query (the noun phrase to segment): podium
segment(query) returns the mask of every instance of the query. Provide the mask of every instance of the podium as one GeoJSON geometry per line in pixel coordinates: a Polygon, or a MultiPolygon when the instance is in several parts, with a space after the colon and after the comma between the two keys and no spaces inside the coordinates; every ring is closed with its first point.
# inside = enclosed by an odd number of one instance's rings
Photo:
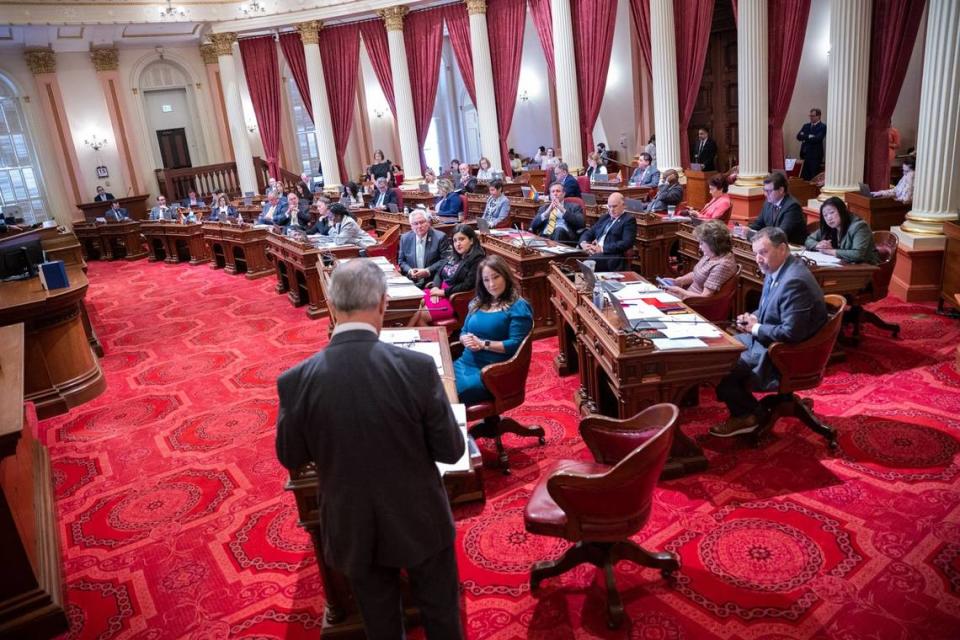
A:
{"type": "Polygon", "coordinates": [[[865,220],[873,231],[884,230],[889,230],[894,226],[901,226],[910,209],[910,205],[897,201],[892,198],[874,198],[855,192],[851,192],[846,195],[846,202],[851,213],[855,214],[865,220]]]}
{"type": "Polygon", "coordinates": [[[711,200],[708,189],[708,181],[718,172],[706,172],[689,169],[684,172],[687,178],[686,191],[686,201],[689,207],[700,210],[711,200]]]}
{"type": "MultiPolygon", "coordinates": [[[[142,220],[146,218],[148,209],[146,203],[149,196],[147,194],[130,196],[116,199],[122,209],[126,209],[129,217],[133,220],[142,220]]],[[[85,220],[92,223],[96,218],[104,216],[106,211],[110,208],[113,201],[94,201],[96,202],[81,203],[76,206],[83,212],[85,220]]]]}

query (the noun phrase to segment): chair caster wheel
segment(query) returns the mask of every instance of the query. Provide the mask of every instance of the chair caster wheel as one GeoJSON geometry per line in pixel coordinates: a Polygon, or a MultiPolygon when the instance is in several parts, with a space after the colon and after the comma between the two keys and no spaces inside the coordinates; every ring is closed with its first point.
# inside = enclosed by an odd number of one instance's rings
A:
{"type": "Polygon", "coordinates": [[[674,570],[670,569],[662,569],[661,574],[662,578],[670,582],[675,580],[674,570]]]}
{"type": "Polygon", "coordinates": [[[833,451],[839,450],[838,449],[838,443],[836,439],[831,439],[828,443],[828,448],[833,451]]]}
{"type": "Polygon", "coordinates": [[[538,440],[540,445],[545,445],[545,437],[541,436],[537,438],[539,439],[538,440]]]}
{"type": "Polygon", "coordinates": [[[501,469],[502,475],[507,476],[511,476],[512,474],[512,470],[508,467],[506,467],[501,469]]]}

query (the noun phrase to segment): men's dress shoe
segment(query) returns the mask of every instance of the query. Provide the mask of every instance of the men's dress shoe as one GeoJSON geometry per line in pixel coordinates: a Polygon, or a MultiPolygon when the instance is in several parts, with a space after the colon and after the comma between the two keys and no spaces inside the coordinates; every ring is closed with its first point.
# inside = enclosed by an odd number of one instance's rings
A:
{"type": "Polygon", "coordinates": [[[753,413],[748,415],[739,417],[731,417],[722,424],[716,425],[709,430],[710,435],[723,438],[746,434],[750,433],[756,429],[758,425],[758,419],[753,413]]]}

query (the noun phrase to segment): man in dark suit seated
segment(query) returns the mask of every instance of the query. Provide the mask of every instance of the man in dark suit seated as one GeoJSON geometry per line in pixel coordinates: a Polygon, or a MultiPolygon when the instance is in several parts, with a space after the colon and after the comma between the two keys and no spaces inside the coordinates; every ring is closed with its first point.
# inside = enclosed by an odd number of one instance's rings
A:
{"type": "Polygon", "coordinates": [[[630,186],[651,187],[656,187],[660,179],[660,173],[649,153],[643,152],[639,154],[638,165],[630,178],[630,186]]]}
{"type": "Polygon", "coordinates": [[[626,212],[623,195],[617,191],[608,196],[607,205],[608,212],[586,231],[581,239],[580,246],[596,263],[595,271],[620,271],[629,269],[628,261],[625,257],[625,253],[633,248],[636,239],[637,225],[634,216],[626,212]]]}
{"type": "Polygon", "coordinates": [[[157,199],[157,203],[151,210],[149,214],[149,220],[154,221],[158,221],[162,220],[171,221],[176,220],[178,216],[176,210],[168,206],[166,200],[165,196],[161,195],[157,199]]]}
{"type": "Polygon", "coordinates": [[[758,231],[766,227],[778,227],[783,230],[791,244],[803,246],[807,236],[806,219],[800,204],[796,199],[789,195],[787,179],[781,172],[775,172],[765,177],[763,181],[763,187],[766,200],[761,210],[760,216],[750,223],[749,228],[758,231]]]}
{"type": "Polygon", "coordinates": [[[717,153],[717,146],[714,140],[709,137],[709,133],[706,128],[701,127],[698,131],[698,140],[694,143],[691,155],[691,163],[701,164],[701,171],[708,172],[716,171],[716,166],[715,161],[717,153]]]}
{"type": "Polygon", "coordinates": [[[198,197],[196,192],[194,190],[190,190],[187,197],[181,201],[182,206],[189,209],[200,207],[205,207],[206,205],[202,198],[198,197]]]}
{"type": "Polygon", "coordinates": [[[388,210],[390,204],[398,205],[396,194],[389,186],[386,178],[378,178],[376,181],[376,187],[371,204],[371,208],[384,211],[388,210]]]}
{"type": "Polygon", "coordinates": [[[477,186],[477,180],[471,173],[471,169],[469,164],[465,162],[460,164],[459,163],[457,180],[455,186],[457,191],[464,193],[475,193],[477,186]]]}
{"type": "Polygon", "coordinates": [[[575,203],[565,202],[564,188],[560,182],[555,182],[549,187],[550,202],[542,206],[531,222],[530,229],[533,233],[558,241],[568,243],[575,242],[585,225],[585,217],[582,207],[575,203]]]}
{"type": "Polygon", "coordinates": [[[459,583],[454,545],[455,531],[451,510],[435,462],[454,463],[464,454],[465,444],[431,357],[377,340],[387,305],[385,276],[370,260],[358,259],[338,266],[331,276],[328,303],[336,325],[326,349],[283,373],[278,380],[277,457],[290,471],[314,462],[319,486],[319,511],[324,517],[320,543],[327,563],[345,575],[359,607],[367,638],[404,638],[399,572],[405,570],[428,637],[456,640],[464,637],[460,620],[459,583]]]}
{"type": "Polygon", "coordinates": [[[286,207],[282,209],[281,213],[274,218],[274,224],[280,226],[285,226],[291,224],[299,225],[303,229],[307,229],[311,224],[311,217],[308,204],[302,201],[296,193],[291,191],[287,196],[286,201],[286,207]]]}
{"type": "Polygon", "coordinates": [[[672,169],[668,169],[662,173],[663,180],[651,201],[646,205],[646,212],[662,212],[667,210],[669,206],[676,206],[683,200],[683,187],[679,182],[679,175],[677,171],[672,169]]]}
{"type": "Polygon", "coordinates": [[[285,224],[289,221],[289,217],[285,214],[289,203],[285,200],[281,200],[276,190],[267,192],[267,199],[263,202],[261,215],[257,218],[257,224],[285,224]],[[287,222],[278,222],[285,220],[287,222]]]}
{"type": "Polygon", "coordinates": [[[423,210],[416,209],[409,214],[411,230],[403,234],[400,239],[397,264],[402,274],[414,281],[418,287],[422,288],[432,281],[438,270],[442,267],[448,256],[451,248],[450,239],[442,232],[432,228],[430,220],[423,210]]]}
{"type": "Polygon", "coordinates": [[[96,189],[97,194],[94,199],[94,201],[110,201],[115,199],[113,194],[105,191],[104,187],[98,185],[96,189]]]}
{"type": "Polygon", "coordinates": [[[777,389],[780,374],[768,357],[768,347],[774,342],[797,343],[809,339],[823,327],[827,320],[827,312],[823,292],[805,264],[791,255],[785,232],[776,227],[765,227],[753,238],[753,246],[758,266],[766,274],[759,307],[755,313],[738,315],[737,324],[744,331],[735,337],[747,347],[731,372],[717,385],[716,392],[718,399],[727,404],[731,417],[724,423],[711,428],[709,433],[720,438],[751,433],[761,421],[760,406],[752,391],[771,391],[777,389]]]}
{"type": "Polygon", "coordinates": [[[111,201],[111,208],[105,212],[104,216],[107,222],[120,222],[129,219],[126,208],[121,208],[116,200],[111,201]]]}
{"type": "Polygon", "coordinates": [[[562,185],[564,190],[564,197],[582,197],[580,186],[576,178],[569,174],[569,169],[567,163],[561,162],[555,166],[555,178],[554,182],[562,185]]]}

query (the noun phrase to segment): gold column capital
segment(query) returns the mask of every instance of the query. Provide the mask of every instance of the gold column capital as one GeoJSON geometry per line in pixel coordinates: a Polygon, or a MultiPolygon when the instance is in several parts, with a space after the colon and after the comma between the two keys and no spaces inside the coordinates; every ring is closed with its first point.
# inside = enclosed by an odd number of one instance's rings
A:
{"type": "Polygon", "coordinates": [[[204,65],[214,65],[218,63],[218,57],[215,46],[211,43],[202,43],[199,48],[204,65]]]}
{"type": "Polygon", "coordinates": [[[408,11],[407,6],[397,6],[384,9],[378,11],[378,13],[383,20],[387,31],[402,31],[403,27],[403,20],[408,11]]]}
{"type": "Polygon", "coordinates": [[[323,27],[323,22],[319,20],[310,20],[312,21],[301,22],[296,25],[301,37],[302,45],[308,45],[319,44],[319,32],[323,27]]]}
{"type": "Polygon", "coordinates": [[[237,40],[237,34],[234,32],[225,32],[223,33],[216,33],[210,34],[211,43],[217,56],[232,55],[233,51],[232,46],[237,40]]]}
{"type": "Polygon", "coordinates": [[[487,0],[464,0],[468,10],[468,14],[472,15],[475,14],[486,14],[487,8],[487,0]]]}
{"type": "Polygon", "coordinates": [[[90,51],[91,59],[97,72],[114,71],[118,69],[118,50],[114,47],[108,47],[106,48],[95,48],[90,51]]]}
{"type": "Polygon", "coordinates": [[[52,49],[48,48],[38,49],[28,50],[23,53],[27,64],[32,74],[36,75],[56,72],[56,54],[52,49]]]}

